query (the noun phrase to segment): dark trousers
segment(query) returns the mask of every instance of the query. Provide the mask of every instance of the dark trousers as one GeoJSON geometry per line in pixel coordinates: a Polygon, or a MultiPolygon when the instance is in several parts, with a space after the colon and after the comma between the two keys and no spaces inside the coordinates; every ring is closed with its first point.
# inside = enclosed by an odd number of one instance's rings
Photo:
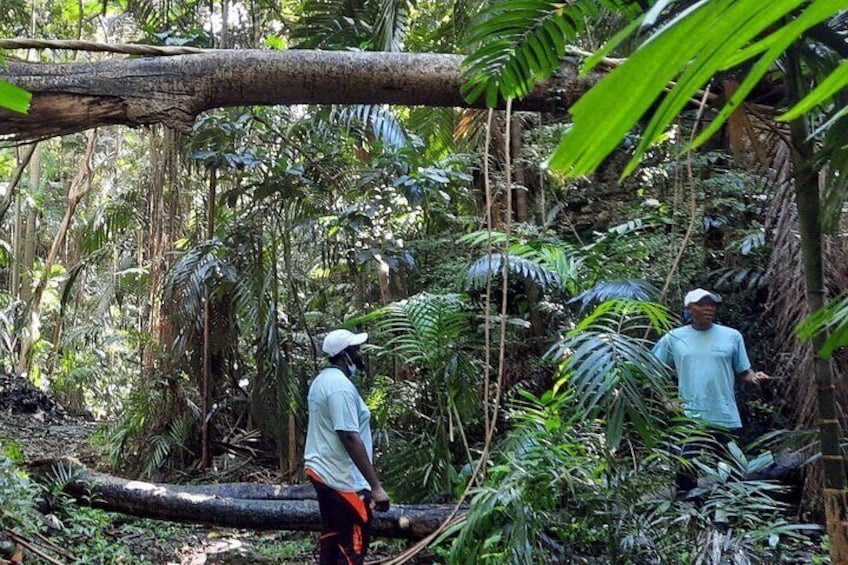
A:
{"type": "MultiPolygon", "coordinates": [[[[710,453],[718,454],[723,452],[729,442],[738,439],[739,435],[739,430],[709,430],[705,433],[710,437],[683,444],[681,456],[689,462],[696,458],[703,453],[710,453]]],[[[675,477],[675,485],[678,493],[683,493],[691,490],[697,487],[697,470],[690,464],[678,470],[675,477]]]]}
{"type": "Polygon", "coordinates": [[[309,477],[317,493],[322,523],[322,532],[319,544],[319,565],[363,565],[370,542],[370,527],[372,520],[372,512],[370,502],[370,492],[366,490],[359,493],[338,491],[328,486],[310,473],[309,477]]]}

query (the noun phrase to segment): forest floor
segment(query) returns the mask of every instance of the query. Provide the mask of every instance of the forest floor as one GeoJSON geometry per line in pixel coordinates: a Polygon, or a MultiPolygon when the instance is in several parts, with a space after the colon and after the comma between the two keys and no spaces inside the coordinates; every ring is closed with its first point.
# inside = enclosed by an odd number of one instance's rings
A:
{"type": "MultiPolygon", "coordinates": [[[[316,562],[315,552],[317,534],[306,532],[260,531],[218,528],[141,519],[112,513],[101,513],[90,522],[101,531],[97,533],[109,542],[110,548],[94,552],[89,548],[68,543],[67,533],[55,528],[46,528],[43,540],[31,540],[35,546],[49,551],[51,543],[66,552],[57,561],[63,563],[145,563],[175,565],[199,565],[203,564],[242,565],[257,563],[311,564],[316,562]]],[[[101,470],[96,452],[89,439],[101,424],[85,418],[68,414],[60,405],[25,381],[0,374],[0,447],[13,446],[25,463],[71,456],[93,469],[101,470]]],[[[373,541],[368,561],[389,557],[403,549],[401,542],[377,539],[373,541]]],[[[416,559],[413,563],[440,563],[438,559],[431,555],[416,559]]],[[[44,559],[21,560],[21,563],[47,563],[44,559]]]]}

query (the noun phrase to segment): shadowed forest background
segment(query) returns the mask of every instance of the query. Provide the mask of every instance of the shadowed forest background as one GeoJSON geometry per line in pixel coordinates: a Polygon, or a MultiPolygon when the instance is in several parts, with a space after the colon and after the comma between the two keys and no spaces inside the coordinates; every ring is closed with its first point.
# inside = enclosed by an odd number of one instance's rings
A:
{"type": "MultiPolygon", "coordinates": [[[[32,459],[76,454],[90,470],[163,483],[302,483],[307,389],[323,362],[319,340],[337,326],[369,333],[367,374],[357,383],[372,413],[378,471],[394,502],[431,505],[461,503],[460,515],[422,549],[410,542],[380,539],[374,551],[387,562],[458,563],[845,563],[848,557],[842,427],[848,330],[848,265],[844,218],[848,133],[844,120],[848,19],[841,3],[785,2],[778,8],[745,1],[676,2],[481,0],[321,0],[262,2],[0,0],[0,36],[158,46],[198,48],[234,51],[231,100],[194,113],[150,95],[156,118],[137,128],[124,114],[92,123],[45,119],[51,79],[25,77],[19,85],[33,92],[32,129],[8,110],[0,156],[0,404],[6,417],[0,436],[0,563],[35,562],[32,546],[62,562],[213,562],[155,538],[182,538],[188,546],[209,546],[207,532],[88,508],[94,498],[65,493],[85,472],[71,466],[37,474],[32,459]],[[461,92],[467,107],[389,104],[239,105],[239,67],[257,69],[238,50],[436,53],[464,55],[461,92]],[[705,433],[668,404],[676,398],[675,379],[649,352],[659,336],[683,322],[682,296],[697,285],[723,295],[717,320],[742,332],[754,367],[774,377],[761,386],[737,387],[744,428],[740,439],[699,460],[702,502],[668,497],[681,446],[705,433]],[[574,112],[512,110],[550,75],[575,89],[560,94],[574,112]],[[64,421],[86,429],[81,437],[59,424],[60,442],[35,451],[32,438],[64,421]],[[688,44],[680,39],[719,16],[724,23],[688,44]],[[126,540],[137,534],[151,541],[145,548],[126,540]]],[[[5,51],[4,90],[30,66],[137,59],[138,55],[17,44],[5,51]]],[[[226,539],[254,547],[245,562],[311,562],[312,533],[228,533],[226,539]]],[[[149,91],[203,93],[199,76],[151,77],[149,91]]],[[[111,86],[61,92],[74,117],[111,86]]],[[[348,84],[326,83],[316,90],[347,92],[348,84]]],[[[372,76],[352,68],[351,85],[372,76]]]]}

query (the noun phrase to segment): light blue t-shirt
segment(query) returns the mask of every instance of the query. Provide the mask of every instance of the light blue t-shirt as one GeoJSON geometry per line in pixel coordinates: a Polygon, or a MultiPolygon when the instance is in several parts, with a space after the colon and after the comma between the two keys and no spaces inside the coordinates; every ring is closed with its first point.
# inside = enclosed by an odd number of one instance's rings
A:
{"type": "Polygon", "coordinates": [[[334,367],[330,367],[323,370],[317,375],[310,387],[308,395],[308,408],[309,412],[307,436],[304,455],[306,467],[316,472],[327,485],[336,490],[356,492],[371,488],[348,454],[336,432],[341,431],[358,432],[365,446],[370,461],[373,456],[372,440],[370,426],[370,412],[353,384],[342,371],[334,367]]]}
{"type": "Polygon", "coordinates": [[[684,411],[687,416],[731,429],[741,428],[741,421],[735,398],[734,386],[736,375],[747,372],[751,367],[742,335],[734,329],[714,324],[707,330],[697,330],[690,326],[676,328],[661,338],[653,348],[653,354],[661,361],[674,367],[678,376],[679,393],[684,402],[684,411]]]}

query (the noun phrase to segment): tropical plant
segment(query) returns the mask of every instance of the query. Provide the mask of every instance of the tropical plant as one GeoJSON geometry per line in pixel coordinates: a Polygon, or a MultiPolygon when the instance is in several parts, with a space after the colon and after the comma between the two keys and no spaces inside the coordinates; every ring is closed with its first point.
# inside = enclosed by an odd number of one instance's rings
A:
{"type": "Polygon", "coordinates": [[[0,454],[0,524],[4,527],[13,527],[26,520],[33,513],[38,493],[38,486],[30,480],[28,476],[18,468],[17,463],[4,453],[9,446],[8,440],[2,443],[3,450],[0,454]]]}
{"type": "MultiPolygon", "coordinates": [[[[848,53],[843,40],[833,29],[844,24],[845,2],[791,0],[766,4],[753,0],[705,0],[681,7],[670,1],[660,1],[587,61],[584,71],[588,71],[634,30],[653,25],[664,14],[670,18],[645,40],[622,65],[617,66],[572,107],[572,123],[549,162],[550,167],[573,177],[593,172],[640,121],[647,119],[625,174],[632,173],[650,146],[663,137],[674,119],[695,99],[709,102],[709,82],[720,72],[737,68],[745,78],[691,144],[695,148],[716,133],[782,56],[787,110],[780,118],[790,123],[790,139],[809,309],[822,308],[825,284],[821,239],[824,223],[820,212],[819,175],[827,162],[840,179],[834,186],[844,186],[845,146],[832,141],[844,117],[844,104],[839,94],[848,83],[844,59],[848,53]],[[817,153],[816,144],[832,150],[817,153]]],[[[846,472],[840,450],[841,433],[833,391],[831,367],[820,358],[815,365],[819,418],[832,424],[820,425],[824,455],[828,525],[833,541],[831,548],[834,561],[848,561],[848,531],[844,528],[846,472]]],[[[500,84],[497,69],[478,78],[477,84],[500,84]]],[[[524,91],[515,81],[503,96],[510,99],[524,91]]],[[[845,193],[840,189],[831,192],[830,202],[842,202],[845,193]]],[[[819,350],[827,336],[815,334],[814,345],[819,350]]],[[[521,64],[525,77],[532,76],[533,64],[521,64]]],[[[488,103],[495,102],[491,87],[488,103]]],[[[479,97],[483,88],[470,93],[479,97]]],[[[554,49],[555,43],[548,40],[547,46],[554,49]]]]}
{"type": "Polygon", "coordinates": [[[581,0],[574,2],[562,3],[545,0],[507,0],[493,3],[480,14],[478,22],[471,30],[467,42],[473,50],[465,62],[467,79],[461,90],[470,101],[484,96],[488,106],[494,107],[499,99],[520,98],[529,93],[537,79],[547,78],[557,69],[569,46],[585,28],[586,22],[599,15],[601,9],[628,14],[632,17],[641,13],[647,2],[635,0],[581,0]]]}
{"type": "Polygon", "coordinates": [[[425,498],[452,493],[458,477],[457,467],[471,463],[483,407],[480,397],[479,363],[475,359],[471,335],[473,318],[464,296],[455,294],[432,295],[420,294],[406,300],[391,304],[369,316],[376,319],[375,329],[385,342],[380,355],[390,356],[395,365],[393,397],[403,408],[403,413],[395,415],[383,433],[386,437],[387,451],[382,463],[386,469],[387,481],[404,494],[425,498]]]}
{"type": "Polygon", "coordinates": [[[817,530],[818,526],[791,524],[786,517],[787,506],[775,498],[784,487],[768,482],[748,478],[771,463],[770,453],[750,459],[732,442],[721,456],[709,452],[695,462],[704,478],[696,500],[673,500],[667,495],[679,443],[698,431],[687,420],[671,420],[654,431],[650,449],[634,438],[623,451],[606,448],[605,425],[575,407],[574,390],[548,391],[539,397],[522,391],[510,410],[511,430],[498,444],[484,485],[472,490],[471,504],[464,523],[456,525],[450,551],[451,563],[542,563],[587,562],[600,559],[607,563],[699,563],[706,564],[792,561],[806,554],[807,543],[803,533],[817,530]]]}
{"type": "Polygon", "coordinates": [[[830,359],[838,348],[848,345],[848,295],[831,301],[825,306],[812,314],[798,326],[797,331],[800,338],[809,339],[819,333],[823,333],[827,336],[821,346],[820,353],[826,359],[830,359]]]}

